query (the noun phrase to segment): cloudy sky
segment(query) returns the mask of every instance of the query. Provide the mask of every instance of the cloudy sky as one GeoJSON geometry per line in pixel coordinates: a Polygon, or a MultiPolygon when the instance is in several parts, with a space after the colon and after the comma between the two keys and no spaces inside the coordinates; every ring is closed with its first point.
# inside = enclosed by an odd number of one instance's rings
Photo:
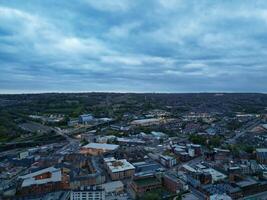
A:
{"type": "Polygon", "coordinates": [[[0,0],[0,93],[61,91],[59,92],[98,91],[143,92],[214,92],[218,91],[233,92],[267,92],[267,0],[261,0],[133,0],[0,0]]]}

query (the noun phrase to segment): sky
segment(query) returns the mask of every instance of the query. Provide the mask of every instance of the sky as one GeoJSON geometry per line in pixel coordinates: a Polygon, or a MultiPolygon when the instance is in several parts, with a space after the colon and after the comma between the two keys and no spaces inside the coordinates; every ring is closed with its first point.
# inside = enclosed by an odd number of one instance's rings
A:
{"type": "Polygon", "coordinates": [[[267,0],[261,0],[133,0],[0,0],[0,93],[68,92],[104,91],[113,92],[175,92],[179,93],[194,92],[267,92],[267,0]]]}

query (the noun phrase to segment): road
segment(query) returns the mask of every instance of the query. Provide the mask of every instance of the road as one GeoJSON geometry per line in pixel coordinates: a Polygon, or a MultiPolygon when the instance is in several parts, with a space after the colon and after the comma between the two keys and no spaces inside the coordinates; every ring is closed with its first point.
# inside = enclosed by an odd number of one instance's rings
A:
{"type": "Polygon", "coordinates": [[[61,129],[56,127],[54,130],[56,133],[64,137],[68,142],[68,144],[64,146],[55,152],[56,154],[67,153],[71,153],[76,152],[80,149],[79,148],[80,141],[76,139],[72,138],[71,137],[67,135],[67,132],[61,129]]]}
{"type": "Polygon", "coordinates": [[[242,137],[243,135],[249,131],[257,126],[261,123],[261,120],[259,119],[257,119],[251,122],[247,125],[243,126],[235,136],[225,141],[228,144],[235,144],[238,138],[242,137]]]}

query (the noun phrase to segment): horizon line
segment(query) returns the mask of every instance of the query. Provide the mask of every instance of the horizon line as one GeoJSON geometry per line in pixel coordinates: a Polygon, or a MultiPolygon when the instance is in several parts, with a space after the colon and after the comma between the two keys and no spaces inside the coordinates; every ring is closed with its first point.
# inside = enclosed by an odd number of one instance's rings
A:
{"type": "Polygon", "coordinates": [[[244,91],[239,92],[235,91],[204,91],[194,92],[190,91],[180,92],[166,92],[158,91],[160,92],[154,91],[155,92],[150,91],[145,92],[135,91],[93,91],[25,91],[11,92],[13,91],[7,92],[1,92],[0,90],[0,95],[25,95],[44,94],[77,94],[96,93],[108,93],[113,94],[111,93],[124,94],[267,94],[267,92],[263,92],[249,91],[248,92],[244,91]]]}

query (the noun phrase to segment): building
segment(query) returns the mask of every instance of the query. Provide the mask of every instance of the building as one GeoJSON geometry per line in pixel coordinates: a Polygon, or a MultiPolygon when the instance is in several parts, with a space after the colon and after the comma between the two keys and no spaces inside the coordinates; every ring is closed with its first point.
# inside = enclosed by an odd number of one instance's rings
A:
{"type": "Polygon", "coordinates": [[[105,200],[105,192],[103,188],[98,186],[91,186],[89,187],[81,187],[81,188],[77,190],[73,190],[71,191],[70,200],[105,200]]]}
{"type": "Polygon", "coordinates": [[[250,177],[248,177],[240,181],[235,183],[241,190],[244,197],[250,196],[251,195],[255,195],[259,193],[266,192],[267,190],[267,183],[266,181],[262,181],[254,179],[250,177]]]}
{"type": "Polygon", "coordinates": [[[111,127],[111,129],[119,131],[129,131],[130,130],[130,126],[126,126],[122,125],[113,124],[109,126],[111,127]]]}
{"type": "Polygon", "coordinates": [[[135,177],[134,178],[130,184],[130,188],[129,188],[133,197],[135,198],[137,197],[141,197],[147,192],[158,189],[162,187],[161,180],[156,177],[153,175],[149,175],[145,176],[135,177]]]}
{"type": "Polygon", "coordinates": [[[151,134],[153,137],[159,140],[160,139],[167,138],[167,135],[165,133],[153,131],[152,130],[151,134]]]}
{"type": "Polygon", "coordinates": [[[195,144],[187,144],[186,147],[187,145],[189,155],[192,157],[194,157],[201,156],[202,154],[201,145],[195,144]]]}
{"type": "Polygon", "coordinates": [[[267,164],[267,148],[259,148],[257,149],[256,150],[256,155],[257,161],[263,164],[267,164]]]}
{"type": "Polygon", "coordinates": [[[111,181],[113,182],[108,182],[104,184],[102,184],[102,185],[105,190],[106,195],[119,194],[123,193],[124,191],[124,184],[120,181],[111,181]]]}
{"type": "Polygon", "coordinates": [[[119,137],[121,138],[116,138],[116,140],[119,144],[124,145],[144,145],[145,143],[146,142],[140,139],[134,138],[125,138],[119,137]]]}
{"type": "Polygon", "coordinates": [[[89,133],[85,133],[81,134],[81,140],[84,140],[90,143],[91,142],[95,142],[96,138],[97,138],[95,134],[88,132],[89,133]]]}
{"type": "Polygon", "coordinates": [[[119,180],[127,178],[131,178],[134,175],[135,171],[135,167],[125,159],[117,160],[113,157],[109,158],[104,158],[104,160],[105,166],[112,180],[119,180]]]}
{"type": "Polygon", "coordinates": [[[27,196],[23,196],[23,199],[32,200],[70,200],[70,196],[71,192],[70,191],[62,190],[63,191],[49,192],[51,193],[41,194],[35,194],[37,195],[28,194],[27,196]]]}
{"type": "Polygon", "coordinates": [[[99,143],[105,143],[114,142],[115,141],[117,137],[113,135],[109,135],[101,137],[100,137],[96,139],[96,142],[99,143]]]}
{"type": "Polygon", "coordinates": [[[90,114],[82,114],[84,115],[80,115],[78,121],[80,124],[86,124],[90,122],[94,119],[92,115],[90,114]]]}
{"type": "Polygon", "coordinates": [[[214,183],[220,181],[221,181],[227,178],[228,177],[224,174],[212,168],[206,168],[208,169],[203,169],[203,172],[210,174],[212,177],[212,182],[214,183]]]}
{"type": "Polygon", "coordinates": [[[68,173],[70,181],[70,188],[73,189],[77,189],[83,186],[89,186],[101,184],[106,181],[105,180],[105,176],[101,173],[102,171],[99,165],[98,161],[95,157],[91,157],[80,154],[69,154],[64,156],[64,163],[59,163],[58,165],[68,173]]]}
{"type": "Polygon", "coordinates": [[[100,155],[107,152],[113,151],[119,148],[119,145],[110,144],[94,143],[90,143],[82,147],[80,151],[82,154],[99,155],[100,155]]]}
{"type": "Polygon", "coordinates": [[[232,200],[232,198],[226,194],[214,194],[210,196],[210,200],[232,200]]]}
{"type": "Polygon", "coordinates": [[[180,152],[176,153],[178,157],[179,161],[184,162],[185,162],[191,159],[189,155],[189,153],[185,152],[180,152]]]}
{"type": "Polygon", "coordinates": [[[72,120],[68,121],[68,126],[74,126],[78,125],[79,121],[80,120],[74,119],[70,119],[72,120]]]}
{"type": "Polygon", "coordinates": [[[50,192],[69,188],[69,181],[67,177],[63,174],[60,168],[50,167],[48,168],[42,169],[32,173],[22,176],[18,177],[22,180],[21,188],[19,192],[19,194],[38,194],[50,192]]]}
{"type": "Polygon", "coordinates": [[[203,185],[200,186],[198,191],[200,191],[204,198],[205,199],[210,199],[216,200],[216,198],[219,200],[221,200],[220,196],[221,197],[225,197],[226,200],[230,199],[229,198],[229,197],[233,199],[243,199],[244,196],[243,196],[242,192],[239,187],[236,187],[228,183],[221,183],[217,184],[213,184],[203,185]],[[225,194],[227,195],[224,195],[225,194]]]}
{"type": "Polygon", "coordinates": [[[29,156],[29,152],[27,151],[22,151],[24,152],[20,152],[19,155],[19,159],[24,159],[28,157],[29,156]]]}
{"type": "Polygon", "coordinates": [[[133,164],[135,168],[135,172],[137,173],[141,173],[145,174],[154,173],[160,170],[161,168],[161,166],[159,164],[152,161],[147,161],[149,162],[139,162],[133,163],[133,164]]]}
{"type": "Polygon", "coordinates": [[[194,179],[193,181],[198,180],[196,181],[200,184],[214,183],[222,181],[226,179],[227,177],[228,176],[212,168],[201,164],[194,165],[196,166],[183,165],[183,169],[186,171],[187,175],[189,175],[194,179]]]}
{"type": "Polygon", "coordinates": [[[136,126],[149,126],[158,124],[162,123],[163,120],[160,118],[150,118],[148,119],[143,119],[135,120],[131,122],[131,125],[136,126]]]}
{"type": "Polygon", "coordinates": [[[170,168],[176,165],[177,163],[176,158],[170,156],[164,155],[160,155],[160,163],[164,166],[170,168]]]}
{"type": "Polygon", "coordinates": [[[174,193],[179,193],[181,191],[186,191],[188,188],[187,184],[182,180],[177,177],[173,174],[165,174],[163,178],[163,184],[166,189],[174,193]]]}
{"type": "Polygon", "coordinates": [[[226,149],[224,149],[214,148],[215,154],[215,161],[217,160],[219,161],[223,161],[228,160],[232,157],[231,156],[230,150],[226,149]]]}

